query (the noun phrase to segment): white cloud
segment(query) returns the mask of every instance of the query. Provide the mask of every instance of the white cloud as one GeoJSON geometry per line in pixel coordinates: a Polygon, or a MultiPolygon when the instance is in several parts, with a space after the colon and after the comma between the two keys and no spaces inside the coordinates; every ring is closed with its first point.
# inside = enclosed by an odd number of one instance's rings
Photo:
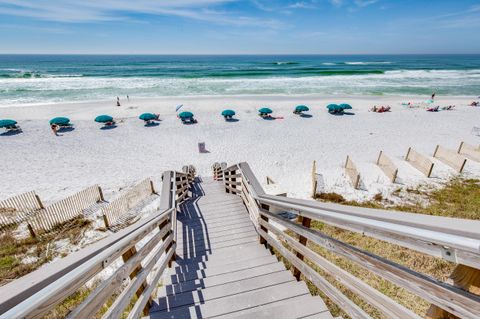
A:
{"type": "Polygon", "coordinates": [[[355,5],[357,5],[359,7],[366,7],[374,4],[378,2],[378,0],[355,0],[355,5]]]}
{"type": "Polygon", "coordinates": [[[0,14],[27,17],[41,20],[72,23],[82,23],[126,20],[130,14],[143,14],[176,16],[215,23],[242,26],[261,26],[275,28],[281,24],[275,20],[263,19],[257,19],[253,17],[235,15],[213,9],[222,5],[236,0],[138,0],[134,1],[128,0],[84,0],[80,1],[74,0],[0,0],[0,14]]]}

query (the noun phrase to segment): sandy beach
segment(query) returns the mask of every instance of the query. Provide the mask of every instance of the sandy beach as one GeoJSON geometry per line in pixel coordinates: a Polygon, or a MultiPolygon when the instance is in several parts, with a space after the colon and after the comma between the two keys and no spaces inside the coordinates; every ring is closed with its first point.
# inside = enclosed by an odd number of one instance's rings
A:
{"type": "MultiPolygon", "coordinates": [[[[427,97],[410,98],[402,96],[376,97],[372,96],[328,97],[310,95],[306,96],[252,96],[180,97],[149,99],[121,98],[122,107],[115,107],[115,100],[81,103],[38,105],[23,107],[0,107],[0,118],[17,119],[24,133],[12,136],[0,136],[2,151],[2,181],[0,191],[1,198],[27,191],[34,190],[47,201],[54,201],[94,184],[100,184],[105,190],[107,196],[146,177],[151,177],[159,185],[162,171],[179,169],[185,164],[194,164],[201,176],[211,176],[211,165],[218,160],[232,164],[247,160],[263,183],[268,175],[292,196],[307,198],[311,191],[311,169],[313,160],[317,161],[317,173],[323,175],[326,191],[338,192],[351,199],[367,199],[380,191],[385,195],[399,187],[410,187],[425,183],[436,185],[455,175],[454,170],[435,160],[433,178],[427,179],[403,160],[409,146],[431,157],[437,143],[455,150],[461,141],[476,145],[480,143],[480,137],[473,134],[472,129],[480,126],[480,109],[468,105],[475,97],[439,96],[435,104],[440,106],[455,105],[454,111],[427,112],[423,109],[407,109],[401,102],[420,102],[427,97]],[[380,149],[387,153],[399,167],[399,183],[391,184],[375,164],[380,149]],[[342,171],[342,165],[348,154],[356,162],[362,176],[363,190],[354,190],[342,171]],[[68,116],[76,129],[54,137],[47,121],[56,116],[68,116]],[[354,115],[333,116],[327,113],[325,106],[329,103],[348,103],[352,105],[354,115]],[[120,122],[116,129],[104,130],[92,120],[99,114],[109,114],[120,122]],[[175,112],[175,106],[183,104],[182,110],[192,111],[199,122],[195,125],[182,125],[175,112]],[[161,113],[159,126],[145,127],[137,116],[144,112],[161,113]],[[270,121],[262,120],[256,113],[261,106],[270,107],[276,116],[285,118],[270,121]],[[291,113],[297,104],[307,104],[310,108],[311,118],[301,118],[291,113]],[[238,122],[225,122],[219,113],[226,108],[236,109],[238,122]],[[381,114],[368,112],[373,105],[391,105],[393,112],[381,114]],[[198,151],[198,142],[205,142],[209,153],[201,155],[198,151]]],[[[468,160],[464,176],[480,176],[480,164],[468,160]]]]}

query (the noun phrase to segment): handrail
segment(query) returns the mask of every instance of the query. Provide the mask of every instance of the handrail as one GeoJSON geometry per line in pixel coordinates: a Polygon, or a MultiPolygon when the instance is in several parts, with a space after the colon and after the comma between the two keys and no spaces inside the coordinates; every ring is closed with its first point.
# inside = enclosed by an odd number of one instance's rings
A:
{"type": "Polygon", "coordinates": [[[480,297],[449,284],[444,283],[373,254],[337,240],[309,227],[312,219],[343,229],[355,232],[414,250],[453,262],[480,269],[480,221],[469,220],[346,206],[265,194],[264,190],[247,163],[240,163],[223,169],[225,190],[241,196],[259,233],[261,242],[272,245],[293,265],[294,273],[298,279],[303,274],[352,317],[365,319],[369,317],[304,261],[305,257],[390,318],[419,318],[418,316],[353,276],[349,275],[341,268],[321,257],[306,245],[308,240],[333,253],[341,256],[377,275],[413,293],[448,312],[463,318],[477,318],[480,311],[480,297]],[[296,213],[298,217],[298,224],[282,217],[276,212],[285,210],[296,213]],[[292,254],[283,244],[287,244],[297,254],[292,254]],[[279,225],[289,230],[288,234],[280,229],[279,225]]]}
{"type": "Polygon", "coordinates": [[[88,281],[119,258],[122,257],[124,263],[109,278],[103,278],[84,301],[74,309],[70,316],[77,317],[92,317],[118,289],[126,279],[130,278],[130,283],[116,299],[105,316],[115,316],[122,313],[131,300],[131,296],[136,293],[137,299],[130,316],[138,317],[147,305],[151,294],[166,266],[175,259],[176,239],[176,215],[177,205],[187,198],[190,180],[178,190],[175,182],[177,178],[193,180],[194,168],[186,175],[178,172],[168,171],[162,175],[163,183],[159,211],[150,216],[141,220],[110,236],[76,252],[58,261],[45,266],[0,288],[0,318],[36,318],[44,315],[80,288],[88,281]],[[141,247],[137,247],[140,241],[145,242],[141,247]],[[183,196],[177,199],[180,190],[183,196]]]}

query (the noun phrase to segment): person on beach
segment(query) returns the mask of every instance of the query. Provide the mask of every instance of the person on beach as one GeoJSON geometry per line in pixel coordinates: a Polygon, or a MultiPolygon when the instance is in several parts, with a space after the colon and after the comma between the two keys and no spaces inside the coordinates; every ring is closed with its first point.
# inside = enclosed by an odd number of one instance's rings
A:
{"type": "Polygon", "coordinates": [[[122,106],[120,104],[120,100],[118,96],[117,97],[117,107],[118,107],[122,106]]]}
{"type": "Polygon", "coordinates": [[[129,95],[125,96],[127,97],[127,101],[129,102],[129,95]]]}
{"type": "Polygon", "coordinates": [[[57,136],[58,136],[58,125],[54,124],[52,124],[51,127],[51,129],[54,135],[57,136]]]}
{"type": "Polygon", "coordinates": [[[436,94],[435,93],[434,91],[431,96],[431,100],[434,100],[436,94]]]}

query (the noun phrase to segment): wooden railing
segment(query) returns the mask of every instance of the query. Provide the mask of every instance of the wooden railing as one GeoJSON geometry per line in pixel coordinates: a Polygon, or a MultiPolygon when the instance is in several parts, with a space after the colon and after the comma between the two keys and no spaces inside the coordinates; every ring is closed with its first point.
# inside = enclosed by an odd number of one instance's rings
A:
{"type": "MultiPolygon", "coordinates": [[[[225,188],[226,192],[238,194],[242,197],[252,220],[257,227],[261,242],[270,245],[290,263],[297,278],[302,274],[336,304],[353,318],[371,318],[368,314],[312,267],[319,268],[349,290],[389,318],[420,318],[419,316],[340,267],[321,256],[310,247],[308,243],[316,245],[335,255],[340,256],[368,271],[416,295],[446,312],[462,318],[479,318],[480,310],[480,297],[452,284],[446,283],[329,236],[316,229],[310,228],[311,221],[316,221],[391,243],[455,263],[473,271],[478,278],[480,266],[480,221],[467,220],[417,214],[359,208],[270,195],[266,194],[246,162],[223,169],[225,188]],[[295,213],[298,217],[296,222],[282,217],[274,212],[286,211],[295,213]]],[[[427,316],[431,318],[440,318],[440,316],[427,316]]]]}
{"type": "Polygon", "coordinates": [[[98,314],[102,307],[107,307],[106,313],[101,314],[102,318],[120,318],[128,307],[128,318],[137,318],[146,313],[151,302],[151,296],[158,286],[158,282],[165,268],[175,259],[176,239],[176,207],[184,198],[183,192],[190,185],[177,189],[177,178],[188,174],[169,171],[162,174],[163,181],[160,207],[157,212],[108,237],[12,282],[0,288],[0,318],[33,318],[42,317],[80,289],[89,281],[94,281],[95,276],[108,267],[113,267],[106,277],[102,277],[94,287],[90,289],[87,297],[68,314],[68,318],[90,318],[98,314]],[[124,262],[119,266],[111,266],[118,265],[120,258],[124,262]]]}
{"type": "Polygon", "coordinates": [[[227,164],[225,163],[214,163],[213,168],[212,166],[213,172],[213,176],[214,180],[221,181],[223,181],[223,170],[227,168],[227,164]]]}

